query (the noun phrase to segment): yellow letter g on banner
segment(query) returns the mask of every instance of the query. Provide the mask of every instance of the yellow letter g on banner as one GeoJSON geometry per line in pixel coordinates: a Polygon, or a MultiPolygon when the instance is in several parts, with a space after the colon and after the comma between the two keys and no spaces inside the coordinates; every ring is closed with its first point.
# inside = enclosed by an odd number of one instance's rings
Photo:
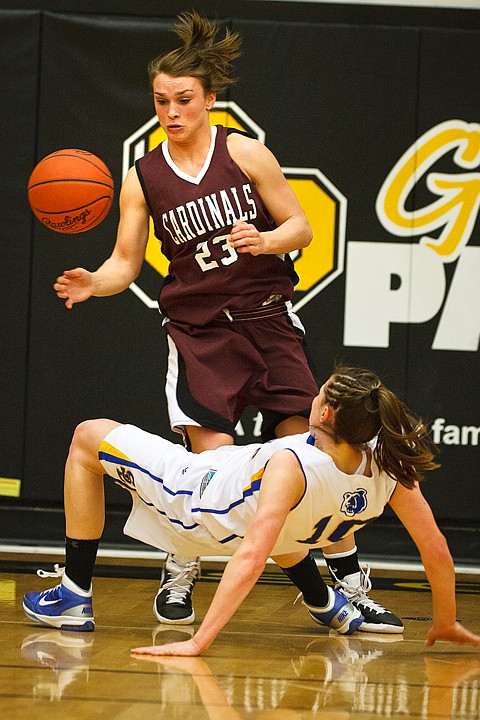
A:
{"type": "Polygon", "coordinates": [[[455,261],[471,237],[480,206],[480,172],[463,172],[456,174],[428,172],[438,160],[453,151],[453,162],[464,170],[473,170],[480,165],[480,125],[476,123],[467,123],[460,120],[449,120],[435,126],[416,141],[404,154],[391,170],[383,184],[376,201],[376,212],[381,223],[392,234],[403,237],[421,236],[420,243],[432,249],[447,262],[455,261]],[[421,208],[407,211],[406,205],[412,193],[418,188],[422,176],[426,176],[426,188],[439,199],[421,208]],[[438,237],[429,237],[427,233],[443,228],[438,237]]]}

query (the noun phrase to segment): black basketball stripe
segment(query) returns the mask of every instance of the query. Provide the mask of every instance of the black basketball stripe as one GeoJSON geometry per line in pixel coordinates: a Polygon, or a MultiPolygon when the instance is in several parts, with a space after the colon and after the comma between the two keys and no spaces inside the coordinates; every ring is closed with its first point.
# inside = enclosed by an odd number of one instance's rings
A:
{"type": "Polygon", "coordinates": [[[108,201],[108,207],[110,210],[110,204],[111,198],[108,196],[102,196],[88,203],[84,203],[77,207],[64,209],[60,211],[54,211],[46,209],[43,209],[32,206],[33,211],[36,213],[42,213],[49,216],[58,215],[64,215],[68,213],[74,213],[90,207],[101,201],[108,201]]]}
{"type": "Polygon", "coordinates": [[[113,191],[113,186],[105,182],[98,180],[79,178],[63,178],[59,177],[59,178],[52,179],[38,182],[28,186],[29,191],[33,189],[42,185],[46,185],[51,184],[75,182],[95,185],[99,185],[103,187],[107,187],[113,191]]]}

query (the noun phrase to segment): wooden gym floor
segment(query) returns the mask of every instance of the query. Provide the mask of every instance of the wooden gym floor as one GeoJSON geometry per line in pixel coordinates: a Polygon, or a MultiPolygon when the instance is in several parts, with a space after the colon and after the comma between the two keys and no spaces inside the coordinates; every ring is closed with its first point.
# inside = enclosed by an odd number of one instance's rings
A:
{"type": "MultiPolygon", "coordinates": [[[[32,557],[1,553],[0,570],[1,649],[0,654],[0,717],[4,720],[28,719],[57,720],[84,720],[107,717],[113,720],[163,719],[168,720],[277,720],[405,718],[472,720],[480,717],[480,649],[440,642],[428,651],[423,645],[431,611],[430,595],[422,573],[405,570],[372,570],[374,589],[371,596],[404,618],[405,634],[394,636],[359,633],[346,638],[313,623],[301,603],[293,604],[297,593],[282,574],[270,565],[253,592],[202,658],[139,659],[130,656],[129,648],[187,637],[193,627],[174,627],[156,624],[151,605],[159,582],[143,577],[137,565],[156,567],[160,561],[100,559],[94,586],[95,633],[63,632],[31,623],[22,612],[23,592],[54,586],[56,579],[41,579],[32,573],[32,557]]],[[[458,619],[480,634],[480,574],[472,572],[458,576],[458,619]]],[[[222,565],[203,563],[204,576],[193,591],[197,616],[201,619],[214,592],[222,565]]],[[[35,555],[34,566],[49,569],[62,557],[35,555]]]]}

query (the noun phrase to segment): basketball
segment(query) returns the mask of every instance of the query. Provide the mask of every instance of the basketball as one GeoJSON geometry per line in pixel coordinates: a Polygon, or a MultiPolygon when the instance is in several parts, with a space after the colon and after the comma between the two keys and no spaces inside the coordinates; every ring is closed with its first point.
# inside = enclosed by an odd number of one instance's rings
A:
{"type": "Polygon", "coordinates": [[[40,222],[49,229],[64,234],[77,234],[91,229],[104,220],[110,209],[114,194],[114,185],[112,176],[106,164],[95,155],[87,151],[78,149],[62,149],[47,155],[35,167],[28,181],[28,198],[31,209],[40,222]]]}

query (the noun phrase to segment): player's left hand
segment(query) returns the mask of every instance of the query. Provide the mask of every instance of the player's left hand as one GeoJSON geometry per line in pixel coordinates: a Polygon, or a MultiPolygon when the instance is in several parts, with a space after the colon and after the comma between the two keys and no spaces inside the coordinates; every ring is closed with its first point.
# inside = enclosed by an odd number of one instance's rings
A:
{"type": "Polygon", "coordinates": [[[265,244],[261,234],[253,224],[250,224],[243,221],[236,221],[232,227],[230,235],[230,245],[235,249],[237,253],[249,253],[253,255],[257,255],[262,254],[265,250],[265,244]]]}
{"type": "Polygon", "coordinates": [[[468,644],[480,644],[480,636],[470,631],[458,622],[455,622],[452,626],[442,627],[436,627],[434,624],[430,629],[427,636],[426,644],[427,648],[433,646],[436,641],[440,640],[468,644]]]}
{"type": "Polygon", "coordinates": [[[201,654],[202,650],[195,641],[195,637],[188,640],[174,643],[169,643],[164,645],[140,647],[132,649],[130,654],[139,655],[166,656],[185,656],[194,657],[201,654]]]}

